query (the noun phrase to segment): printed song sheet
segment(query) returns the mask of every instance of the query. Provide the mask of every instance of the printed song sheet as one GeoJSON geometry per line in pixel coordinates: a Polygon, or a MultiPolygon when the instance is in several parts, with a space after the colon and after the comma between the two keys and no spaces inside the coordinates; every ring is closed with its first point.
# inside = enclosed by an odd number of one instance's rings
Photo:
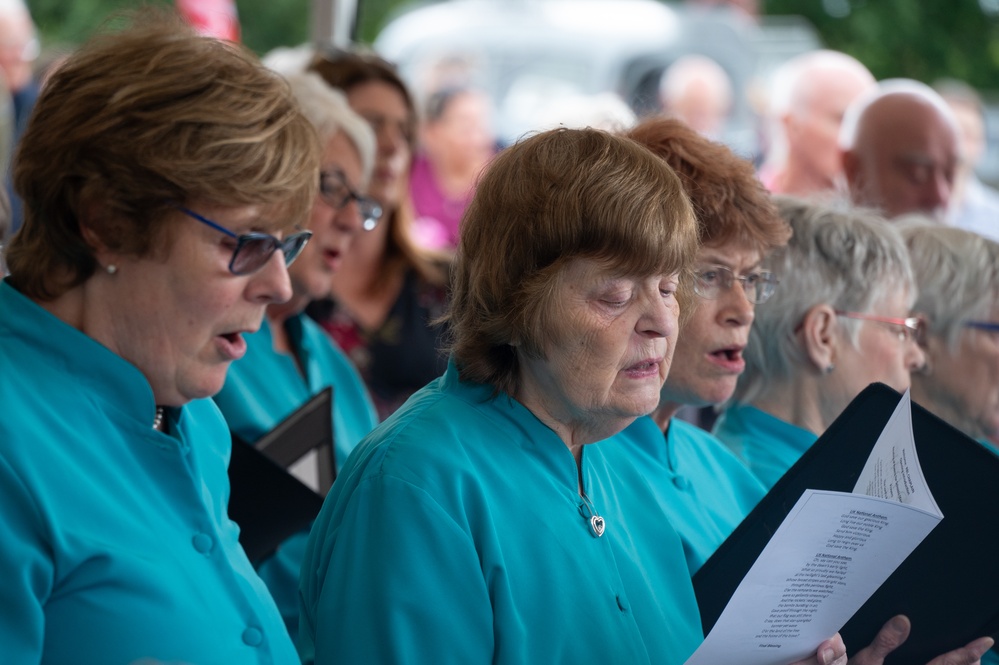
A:
{"type": "Polygon", "coordinates": [[[722,662],[737,662],[743,665],[782,665],[811,656],[819,644],[839,630],[943,518],[925,482],[916,452],[912,429],[910,397],[907,390],[879,438],[852,493],[807,490],[781,524],[728,603],[709,635],[685,665],[715,665],[722,662]]]}

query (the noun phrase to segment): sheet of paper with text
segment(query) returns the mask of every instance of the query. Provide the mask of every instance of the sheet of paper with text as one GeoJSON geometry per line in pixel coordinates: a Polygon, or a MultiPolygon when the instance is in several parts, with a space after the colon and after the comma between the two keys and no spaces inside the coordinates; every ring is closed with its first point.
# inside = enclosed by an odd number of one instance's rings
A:
{"type": "Polygon", "coordinates": [[[737,662],[743,665],[782,665],[811,656],[819,644],[839,630],[943,518],[925,482],[916,452],[912,428],[910,397],[907,391],[881,434],[852,493],[807,490],[796,503],[738,587],[707,638],[685,665],[715,665],[722,662],[737,662]]]}

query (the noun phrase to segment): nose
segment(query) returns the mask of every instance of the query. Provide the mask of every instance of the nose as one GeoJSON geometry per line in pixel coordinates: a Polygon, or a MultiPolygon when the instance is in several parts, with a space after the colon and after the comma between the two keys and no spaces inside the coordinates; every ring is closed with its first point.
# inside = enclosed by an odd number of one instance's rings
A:
{"type": "Polygon", "coordinates": [[[652,338],[659,337],[665,338],[673,336],[677,333],[679,306],[674,295],[664,299],[657,286],[653,295],[646,299],[646,303],[642,313],[636,324],[636,331],[643,336],[652,338]]]}
{"type": "Polygon", "coordinates": [[[334,211],[334,217],[333,222],[335,227],[343,233],[352,235],[357,233],[362,229],[363,221],[359,209],[358,203],[355,199],[351,199],[343,208],[334,211]]]}
{"type": "Polygon", "coordinates": [[[267,305],[287,302],[291,299],[293,292],[290,277],[282,251],[275,251],[262,268],[251,276],[246,291],[247,298],[255,303],[267,305]]]}
{"type": "Polygon", "coordinates": [[[723,325],[728,326],[750,326],[755,316],[755,306],[749,297],[747,292],[748,288],[743,281],[734,280],[732,287],[723,291],[719,296],[719,316],[723,325]]]}
{"type": "Polygon", "coordinates": [[[407,143],[404,129],[394,123],[388,122],[382,122],[377,128],[376,136],[378,152],[382,155],[387,156],[394,155],[406,147],[407,143]]]}

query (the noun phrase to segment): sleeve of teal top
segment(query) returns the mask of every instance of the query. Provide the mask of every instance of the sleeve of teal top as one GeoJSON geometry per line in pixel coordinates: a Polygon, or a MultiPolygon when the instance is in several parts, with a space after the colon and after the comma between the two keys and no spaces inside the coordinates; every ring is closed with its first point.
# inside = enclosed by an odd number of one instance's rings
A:
{"type": "Polygon", "coordinates": [[[42,521],[37,507],[19,478],[4,459],[0,457],[0,640],[4,662],[19,663],[39,662],[43,650],[45,626],[43,604],[51,592],[54,567],[42,530],[42,521]]]}
{"type": "Polygon", "coordinates": [[[345,663],[403,663],[411,665],[489,663],[493,658],[493,620],[490,601],[475,546],[468,534],[424,491],[398,478],[375,476],[362,482],[354,491],[341,518],[333,530],[322,529],[322,539],[312,545],[321,548],[318,582],[322,585],[314,613],[303,613],[314,618],[311,632],[315,640],[315,664],[322,665],[345,663]]]}

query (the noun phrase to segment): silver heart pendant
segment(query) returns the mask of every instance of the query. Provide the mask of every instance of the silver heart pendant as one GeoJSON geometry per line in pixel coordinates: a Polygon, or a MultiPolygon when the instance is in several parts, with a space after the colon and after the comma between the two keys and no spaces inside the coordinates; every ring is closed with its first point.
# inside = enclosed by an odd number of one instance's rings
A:
{"type": "Polygon", "coordinates": [[[590,519],[591,530],[596,537],[601,537],[605,530],[605,519],[598,515],[593,515],[590,519]]]}

